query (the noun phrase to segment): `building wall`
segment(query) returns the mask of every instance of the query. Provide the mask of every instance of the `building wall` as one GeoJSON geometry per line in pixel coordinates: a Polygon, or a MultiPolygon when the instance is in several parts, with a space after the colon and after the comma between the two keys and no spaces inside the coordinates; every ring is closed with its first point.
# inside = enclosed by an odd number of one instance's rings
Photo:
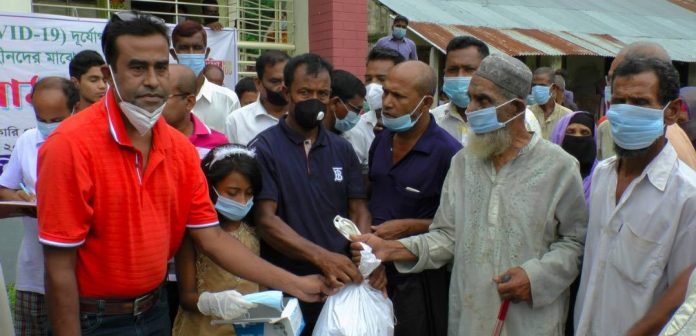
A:
{"type": "Polygon", "coordinates": [[[309,26],[308,31],[310,51],[318,54],[330,61],[336,68],[348,71],[360,78],[364,77],[365,65],[365,58],[367,54],[367,29],[368,23],[367,0],[309,0],[308,18],[309,26]]]}

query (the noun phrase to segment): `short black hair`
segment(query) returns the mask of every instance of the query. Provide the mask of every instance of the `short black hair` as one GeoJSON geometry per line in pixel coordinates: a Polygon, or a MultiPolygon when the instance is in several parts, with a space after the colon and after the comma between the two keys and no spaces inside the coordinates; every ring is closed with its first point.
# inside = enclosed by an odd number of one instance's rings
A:
{"type": "Polygon", "coordinates": [[[181,37],[187,38],[192,36],[198,33],[202,33],[203,42],[207,45],[207,35],[203,26],[199,22],[188,19],[176,25],[172,32],[171,39],[175,49],[178,42],[181,37]]]}
{"type": "Polygon", "coordinates": [[[408,25],[409,23],[409,19],[402,15],[396,15],[393,21],[393,24],[400,21],[403,22],[407,23],[405,24],[408,25]]]}
{"type": "Polygon", "coordinates": [[[333,66],[319,55],[311,53],[305,53],[291,58],[284,68],[284,82],[286,87],[289,88],[294,80],[295,70],[302,65],[306,65],[306,74],[317,76],[322,71],[327,71],[330,75],[333,70],[333,66]]]}
{"type": "Polygon", "coordinates": [[[234,90],[238,97],[240,97],[246,92],[257,92],[257,89],[255,85],[254,80],[252,77],[245,77],[241,79],[236,83],[234,90]]]}
{"type": "MultiPolygon", "coordinates": [[[[654,73],[658,78],[659,82],[658,99],[661,104],[665,105],[671,101],[677,99],[679,95],[679,90],[680,80],[678,72],[672,63],[656,58],[627,58],[618,65],[613,74],[613,78],[637,75],[649,71],[654,73]]],[[[615,80],[612,80],[612,91],[615,84],[615,80]]]]}
{"type": "Polygon", "coordinates": [[[471,47],[476,47],[479,53],[481,59],[487,57],[490,53],[488,46],[480,40],[471,36],[457,36],[450,40],[446,48],[446,53],[448,54],[453,51],[457,50],[464,49],[471,47]]]}
{"type": "Polygon", "coordinates": [[[367,58],[367,62],[378,60],[385,60],[392,61],[396,65],[405,61],[405,57],[398,52],[392,49],[383,47],[375,47],[370,50],[367,58]]]}
{"type": "Polygon", "coordinates": [[[549,81],[552,85],[554,82],[555,71],[552,68],[548,67],[540,67],[536,69],[535,69],[533,73],[533,75],[538,76],[547,76],[549,80],[549,81]]]}
{"type": "Polygon", "coordinates": [[[69,64],[69,75],[79,80],[92,67],[104,65],[105,61],[99,53],[93,50],[83,50],[76,54],[72,59],[69,64]]]}
{"type": "MultiPolygon", "coordinates": [[[[215,189],[215,185],[226,178],[231,172],[237,172],[249,179],[254,195],[258,195],[261,191],[262,183],[261,171],[258,162],[254,157],[242,153],[242,150],[247,150],[247,147],[239,144],[225,144],[214,148],[208,152],[201,162],[201,167],[206,178],[209,190],[209,196],[213,203],[217,202],[218,195],[215,189]],[[231,153],[213,162],[218,152],[236,148],[241,150],[237,153],[231,153]]],[[[252,224],[251,217],[254,211],[250,211],[245,219],[247,223],[252,224]]]]}
{"type": "Polygon", "coordinates": [[[113,16],[106,25],[103,31],[101,44],[103,53],[107,63],[115,69],[118,52],[116,45],[117,38],[124,35],[129,35],[145,37],[160,34],[167,42],[168,48],[170,44],[168,33],[168,29],[163,20],[153,16],[132,11],[133,18],[124,21],[118,17],[119,12],[113,16]]]}
{"type": "Polygon", "coordinates": [[[262,80],[264,75],[266,65],[273,66],[280,62],[286,62],[291,58],[288,54],[282,51],[274,50],[268,50],[259,56],[256,61],[255,66],[258,80],[262,80]]]}
{"type": "Polygon", "coordinates": [[[357,95],[363,98],[365,97],[366,93],[365,85],[355,76],[349,72],[344,70],[334,70],[331,74],[331,97],[338,97],[344,102],[355,97],[357,95]]]}
{"type": "Polygon", "coordinates": [[[66,98],[67,103],[67,107],[69,111],[73,111],[75,106],[80,100],[79,92],[77,88],[73,82],[63,77],[52,76],[41,78],[33,87],[30,96],[33,101],[35,93],[42,90],[53,89],[58,89],[62,91],[66,98]]]}

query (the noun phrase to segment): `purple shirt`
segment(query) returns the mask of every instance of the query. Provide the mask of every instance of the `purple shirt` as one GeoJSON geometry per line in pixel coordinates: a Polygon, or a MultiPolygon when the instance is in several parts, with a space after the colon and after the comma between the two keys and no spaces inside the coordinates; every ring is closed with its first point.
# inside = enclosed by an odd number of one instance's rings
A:
{"type": "Polygon", "coordinates": [[[409,218],[418,219],[432,219],[439,205],[442,187],[450,165],[451,158],[462,148],[461,144],[437,124],[431,114],[430,123],[409,153],[396,164],[392,166],[392,141],[394,134],[386,129],[378,134],[372,144],[369,155],[369,177],[371,184],[372,195],[369,204],[369,208],[373,218],[373,222],[376,226],[388,220],[409,218]]]}
{"type": "Polygon", "coordinates": [[[396,39],[391,35],[380,38],[375,45],[375,47],[383,47],[387,48],[392,49],[398,52],[407,60],[417,60],[416,46],[413,41],[405,37],[402,39],[396,39]]]}

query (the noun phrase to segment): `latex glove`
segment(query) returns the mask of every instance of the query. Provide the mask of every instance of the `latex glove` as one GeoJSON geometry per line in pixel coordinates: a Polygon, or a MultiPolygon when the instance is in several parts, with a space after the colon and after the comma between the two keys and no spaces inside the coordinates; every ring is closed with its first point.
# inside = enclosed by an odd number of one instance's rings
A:
{"type": "Polygon", "coordinates": [[[215,316],[226,320],[235,319],[247,313],[248,309],[256,307],[258,305],[246,301],[240,293],[234,290],[230,290],[214,293],[204,292],[199,295],[197,306],[201,313],[208,316],[215,316]]]}

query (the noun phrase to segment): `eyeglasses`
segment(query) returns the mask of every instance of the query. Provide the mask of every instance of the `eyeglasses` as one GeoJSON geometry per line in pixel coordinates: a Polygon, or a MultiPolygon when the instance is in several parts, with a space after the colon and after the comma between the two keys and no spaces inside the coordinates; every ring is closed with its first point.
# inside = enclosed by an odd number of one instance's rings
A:
{"type": "Polygon", "coordinates": [[[139,18],[144,18],[156,24],[165,24],[165,20],[156,16],[151,15],[133,11],[123,11],[121,12],[114,12],[112,16],[111,20],[123,22],[127,22],[135,20],[139,18]]]}
{"type": "Polygon", "coordinates": [[[193,94],[189,93],[183,92],[185,93],[171,94],[168,97],[168,99],[174,97],[179,97],[184,98],[189,96],[193,94]]]}
{"type": "Polygon", "coordinates": [[[362,107],[357,107],[353,105],[349,102],[345,101],[345,103],[341,98],[341,102],[343,103],[347,110],[349,110],[358,114],[360,114],[362,111],[362,107]]]}

